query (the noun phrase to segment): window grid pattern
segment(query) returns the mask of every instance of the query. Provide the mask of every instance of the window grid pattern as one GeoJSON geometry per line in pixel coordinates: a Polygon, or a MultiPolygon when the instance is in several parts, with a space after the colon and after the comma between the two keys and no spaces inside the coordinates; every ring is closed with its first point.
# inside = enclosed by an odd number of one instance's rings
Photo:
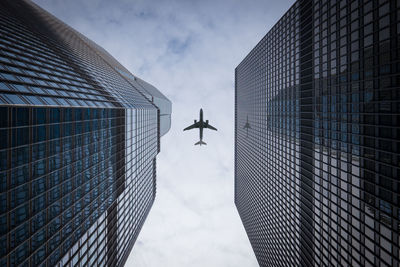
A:
{"type": "Polygon", "coordinates": [[[94,45],[94,41],[88,41],[88,39],[78,32],[60,21],[49,13],[45,12],[39,7],[33,4],[32,9],[37,16],[47,24],[52,32],[61,33],[56,36],[62,39],[63,50],[60,52],[66,52],[65,56],[71,60],[84,72],[89,74],[90,78],[98,84],[101,88],[105,88],[110,95],[121,105],[127,108],[152,108],[153,106],[145,96],[135,87],[124,78],[113,66],[115,59],[110,62],[110,56],[102,52],[103,50],[98,50],[99,45],[94,45]]]}
{"type": "Polygon", "coordinates": [[[116,191],[121,191],[117,199],[97,221],[91,227],[72,248],[59,262],[56,266],[123,266],[133,246],[155,198],[155,182],[153,175],[155,171],[155,166],[153,163],[157,153],[157,132],[154,126],[157,122],[156,111],[146,110],[129,110],[128,108],[125,119],[126,131],[125,137],[126,167],[126,175],[123,183],[118,183],[119,187],[116,191]],[[140,157],[146,153],[147,157],[140,157]]]}
{"type": "Polygon", "coordinates": [[[396,178],[400,177],[399,167],[398,134],[399,94],[394,88],[399,86],[398,70],[395,65],[399,63],[397,29],[397,17],[398,7],[396,1],[365,1],[362,5],[358,3],[314,1],[313,5],[314,23],[313,29],[314,73],[314,141],[315,145],[314,160],[314,196],[316,200],[314,204],[315,230],[315,266],[326,264],[360,266],[397,266],[399,262],[399,182],[396,178]]]}
{"type": "Polygon", "coordinates": [[[1,33],[5,40],[3,45],[5,49],[0,57],[6,64],[14,64],[3,69],[0,79],[15,82],[19,85],[14,87],[2,86],[3,90],[12,91],[0,98],[0,102],[14,104],[53,105],[60,106],[102,106],[110,107],[117,106],[150,108],[154,107],[145,96],[131,84],[101,56],[105,54],[94,50],[99,46],[95,46],[80,34],[34,4],[29,2],[16,3],[13,7],[5,4],[1,16],[1,33]],[[78,76],[78,81],[67,80],[68,76],[60,75],[65,67],[71,75],[78,76]],[[39,22],[46,27],[38,27],[31,21],[32,17],[39,22]],[[15,17],[9,21],[10,13],[15,17]],[[29,41],[24,40],[27,35],[29,41]]]}
{"type": "Polygon", "coordinates": [[[399,120],[400,108],[399,43],[400,25],[399,21],[400,1],[355,1],[303,0],[296,3],[236,68],[235,77],[235,202],[260,265],[267,266],[398,266],[400,255],[400,205],[399,120]],[[300,24],[293,18],[286,22],[286,17],[293,12],[300,15],[300,24]],[[290,37],[282,24],[289,28],[292,22],[295,35],[290,37]],[[294,76],[294,88],[287,84],[287,76],[294,76]],[[274,39],[284,41],[278,46],[265,40],[274,39]],[[296,226],[289,235],[285,226],[290,224],[296,226]],[[290,69],[292,53],[294,61],[294,74],[290,69]],[[292,237],[289,248],[283,241],[292,237]],[[243,128],[247,121],[252,128],[243,128]],[[283,198],[288,194],[294,201],[283,198]],[[290,185],[290,176],[295,181],[290,185]]]}
{"type": "Polygon", "coordinates": [[[125,69],[102,48],[29,1],[0,1],[0,203],[0,266],[21,266],[123,266],[129,254],[154,200],[156,191],[156,157],[160,147],[160,110],[170,117],[172,104],[155,88],[136,77],[127,78],[115,68],[125,69]],[[151,89],[146,96],[135,87],[140,82],[151,89]]]}
{"type": "Polygon", "coordinates": [[[300,225],[300,183],[299,138],[298,93],[299,77],[298,73],[299,65],[299,16],[297,7],[292,7],[264,38],[260,42],[236,69],[236,114],[235,191],[235,202],[256,255],[260,266],[294,266],[300,264],[300,243],[292,241],[298,239],[300,225]],[[244,128],[245,123],[249,123],[250,128],[244,128]]]}
{"type": "Polygon", "coordinates": [[[48,265],[54,265],[88,229],[116,198],[116,184],[121,177],[117,177],[120,158],[119,149],[124,146],[124,109],[38,108],[13,108],[1,107],[1,113],[5,119],[1,129],[2,149],[0,153],[2,157],[0,177],[2,186],[1,203],[2,213],[1,218],[2,264],[18,265],[24,262],[36,266],[47,260],[48,265]]]}
{"type": "MultiPolygon", "coordinates": [[[[45,42],[21,22],[9,15],[6,8],[0,12],[0,32],[1,36],[0,43],[0,59],[1,63],[0,74],[0,89],[2,93],[0,97],[0,103],[5,104],[71,106],[92,106],[113,107],[116,105],[111,103],[109,95],[77,72],[66,59],[54,52],[46,42],[45,42]]],[[[53,47],[59,47],[59,45],[53,47]]]]}
{"type": "Polygon", "coordinates": [[[132,130],[127,129],[126,139],[127,155],[125,190],[118,198],[117,231],[117,259],[116,266],[123,266],[136,239],[147,215],[154,201],[156,190],[155,171],[156,169],[155,160],[158,150],[157,110],[133,110],[126,116],[126,125],[133,125],[132,130]],[[129,147],[132,147],[131,152],[129,147]]]}

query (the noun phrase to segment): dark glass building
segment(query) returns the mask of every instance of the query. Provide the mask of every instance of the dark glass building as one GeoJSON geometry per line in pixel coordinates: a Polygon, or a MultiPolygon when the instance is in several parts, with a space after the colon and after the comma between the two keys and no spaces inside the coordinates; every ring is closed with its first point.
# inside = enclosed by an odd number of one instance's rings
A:
{"type": "Polygon", "coordinates": [[[400,1],[391,0],[373,1],[298,0],[235,69],[235,202],[260,266],[399,266],[400,196],[400,100],[400,1]]]}
{"type": "Polygon", "coordinates": [[[0,266],[123,266],[150,209],[156,193],[156,156],[160,149],[160,137],[170,129],[171,102],[154,87],[133,75],[103,49],[30,1],[18,1],[6,0],[0,2],[0,266]]]}

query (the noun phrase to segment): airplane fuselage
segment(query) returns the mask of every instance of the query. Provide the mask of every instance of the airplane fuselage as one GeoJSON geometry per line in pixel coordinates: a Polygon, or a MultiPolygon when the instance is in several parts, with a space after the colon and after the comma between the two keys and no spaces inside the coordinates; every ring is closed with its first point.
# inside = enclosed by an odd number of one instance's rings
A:
{"type": "Polygon", "coordinates": [[[202,141],[203,135],[203,129],[207,127],[208,121],[204,122],[203,117],[203,111],[201,107],[199,117],[199,129],[200,141],[202,141]]]}
{"type": "Polygon", "coordinates": [[[202,141],[203,135],[204,122],[203,119],[203,111],[204,110],[200,109],[200,126],[199,128],[200,132],[199,130],[200,137],[200,141],[202,141]]]}
{"type": "Polygon", "coordinates": [[[210,125],[208,120],[204,121],[203,118],[203,110],[201,109],[200,108],[199,121],[195,120],[194,121],[193,125],[191,125],[183,129],[184,131],[196,128],[199,128],[200,141],[194,144],[197,145],[206,145],[206,143],[202,141],[203,135],[203,129],[206,128],[217,131],[217,129],[211,125],[210,125]]]}

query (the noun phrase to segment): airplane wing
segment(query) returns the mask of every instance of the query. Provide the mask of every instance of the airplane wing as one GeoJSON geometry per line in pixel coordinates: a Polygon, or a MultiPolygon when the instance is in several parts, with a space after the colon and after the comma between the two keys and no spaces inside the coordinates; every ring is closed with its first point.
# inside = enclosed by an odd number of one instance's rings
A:
{"type": "Polygon", "coordinates": [[[217,131],[217,129],[209,124],[205,127],[216,131],[217,131]]]}
{"type": "Polygon", "coordinates": [[[199,122],[195,123],[193,125],[189,126],[182,130],[184,131],[196,128],[199,128],[199,122]]]}

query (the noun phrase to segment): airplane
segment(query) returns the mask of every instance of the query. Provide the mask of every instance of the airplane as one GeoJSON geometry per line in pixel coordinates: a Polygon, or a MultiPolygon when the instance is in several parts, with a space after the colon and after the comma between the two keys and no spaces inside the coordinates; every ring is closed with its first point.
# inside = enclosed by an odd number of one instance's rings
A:
{"type": "Polygon", "coordinates": [[[206,128],[211,129],[217,131],[217,129],[210,125],[208,120],[207,119],[204,123],[203,118],[203,111],[204,110],[200,109],[200,119],[197,123],[197,120],[194,120],[194,124],[185,128],[183,131],[190,130],[190,129],[199,128],[200,139],[201,140],[193,145],[206,145],[206,143],[202,141],[203,135],[203,129],[206,128]]]}
{"type": "Polygon", "coordinates": [[[246,123],[243,128],[246,129],[246,138],[248,134],[248,129],[251,129],[250,125],[248,121],[248,117],[247,115],[247,119],[246,123]]]}

